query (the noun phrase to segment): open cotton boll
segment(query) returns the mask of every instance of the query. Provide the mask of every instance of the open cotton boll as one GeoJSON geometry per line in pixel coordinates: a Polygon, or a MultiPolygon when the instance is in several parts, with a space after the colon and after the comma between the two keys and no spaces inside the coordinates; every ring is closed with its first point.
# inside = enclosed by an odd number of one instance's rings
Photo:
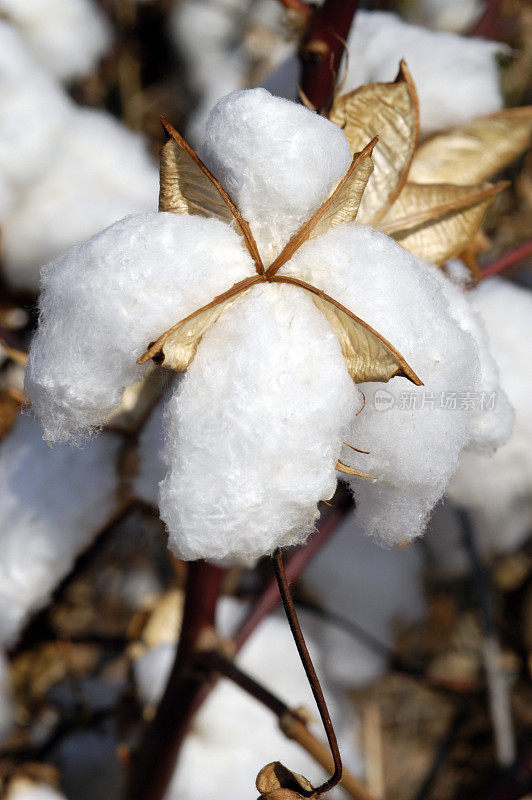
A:
{"type": "Polygon", "coordinates": [[[32,410],[43,425],[45,439],[59,441],[78,438],[102,424],[118,405],[124,388],[141,378],[147,367],[137,365],[136,360],[160,333],[206,303],[233,284],[254,273],[251,260],[237,233],[219,220],[163,213],[129,216],[86,242],[75,247],[43,269],[40,302],[41,323],[30,348],[25,390],[32,403],[32,410]]]}
{"type": "Polygon", "coordinates": [[[3,271],[10,284],[16,288],[38,290],[40,266],[74,245],[130,213],[156,210],[158,190],[158,170],[147,150],[142,137],[124,127],[108,113],[96,110],[75,109],[56,141],[56,149],[46,171],[21,192],[11,212],[2,222],[3,271]]]}
{"type": "Polygon", "coordinates": [[[111,26],[96,4],[90,0],[0,0],[0,11],[7,15],[16,25],[39,61],[50,72],[62,80],[69,80],[91,71],[111,44],[111,26]]]}
{"type": "Polygon", "coordinates": [[[388,237],[367,227],[346,225],[339,227],[303,246],[282,271],[297,274],[325,291],[376,329],[398,349],[425,384],[417,388],[404,378],[395,378],[389,384],[369,383],[358,386],[366,399],[365,407],[351,426],[345,441],[359,448],[370,451],[369,455],[356,454],[345,447],[341,460],[377,477],[377,481],[349,477],[356,498],[358,520],[366,531],[389,543],[413,538],[424,530],[431,509],[440,498],[457,466],[460,451],[477,436],[478,412],[470,403],[458,401],[467,393],[480,392],[482,375],[479,348],[471,332],[472,325],[467,326],[454,306],[458,289],[441,277],[434,268],[406,251],[388,237]],[[456,409],[445,408],[446,398],[456,397],[456,409]]]}
{"type": "Polygon", "coordinates": [[[352,159],[346,135],[333,123],[301,106],[271,95],[264,88],[231,93],[214,107],[207,123],[201,154],[210,169],[219,179],[251,226],[265,264],[273,260],[285,243],[322,203],[329,192],[345,174],[352,159]]]}
{"type": "Polygon", "coordinates": [[[419,95],[421,131],[427,134],[444,128],[462,124],[476,117],[499,110],[503,104],[496,59],[497,54],[505,52],[507,48],[499,43],[476,38],[464,37],[449,32],[435,32],[407,23],[392,13],[358,10],[347,43],[350,56],[347,71],[345,90],[353,89],[362,84],[375,81],[391,81],[396,77],[399,61],[403,58],[407,61],[419,95]]]}
{"type": "Polygon", "coordinates": [[[496,277],[483,282],[470,293],[471,302],[482,318],[487,329],[491,348],[500,372],[500,381],[515,409],[515,426],[510,440],[489,458],[469,452],[462,453],[459,468],[448,489],[448,495],[453,503],[468,510],[472,516],[480,549],[487,554],[494,554],[510,550],[518,546],[532,531],[532,377],[530,367],[530,341],[532,337],[532,292],[496,277]]]}
{"type": "Polygon", "coordinates": [[[60,446],[52,449],[43,442],[39,427],[27,417],[21,417],[0,447],[0,547],[2,554],[0,565],[0,642],[13,641],[29,614],[43,605],[56,585],[70,569],[75,558],[91,541],[116,508],[117,471],[116,460],[120,443],[119,438],[107,433],[82,449],[60,446]]]}
{"type": "Polygon", "coordinates": [[[72,104],[61,88],[42,68],[35,60],[16,30],[7,22],[0,19],[0,92],[2,107],[0,118],[0,196],[6,191],[3,186],[17,188],[34,180],[45,170],[56,149],[57,140],[66,123],[72,104]]]}
{"type": "Polygon", "coordinates": [[[341,441],[355,412],[361,407],[361,398],[347,371],[337,336],[308,297],[292,287],[261,284],[237,302],[205,335],[193,361],[169,403],[166,414],[166,460],[168,471],[160,489],[160,511],[170,533],[170,546],[178,557],[221,559],[229,556],[248,559],[271,553],[275,548],[305,542],[318,516],[317,504],[334,493],[336,485],[335,466],[341,450],[341,441]]]}
{"type": "MultiPolygon", "coordinates": [[[[287,739],[280,731],[275,717],[257,701],[230,682],[221,679],[195,717],[194,724],[184,743],[173,779],[166,795],[166,800],[248,800],[258,772],[268,762],[279,760],[316,784],[324,779],[324,774],[313,759],[297,744],[287,739]]],[[[267,687],[274,688],[277,695],[294,707],[305,705],[314,714],[315,705],[286,622],[283,618],[274,616],[263,621],[235,660],[241,668],[267,687]]],[[[360,773],[362,759],[355,741],[356,721],[348,715],[346,698],[333,694],[328,686],[324,685],[324,690],[339,737],[345,764],[354,771],[360,773]]],[[[321,653],[315,643],[306,639],[319,672],[321,653]]],[[[231,600],[221,600],[221,611],[238,604],[231,600]]],[[[165,681],[153,671],[151,680],[159,685],[165,681]]],[[[317,725],[317,735],[322,733],[317,725]]]]}
{"type": "Polygon", "coordinates": [[[393,648],[394,625],[398,622],[409,623],[421,619],[425,611],[422,583],[422,561],[420,552],[414,547],[390,550],[378,547],[361,529],[355,512],[346,519],[305,570],[303,582],[323,607],[336,613],[356,624],[383,645],[383,649],[373,648],[362,638],[358,639],[331,621],[313,617],[309,629],[322,651],[322,664],[327,681],[350,688],[364,685],[380,676],[388,664],[384,648],[393,648]]]}

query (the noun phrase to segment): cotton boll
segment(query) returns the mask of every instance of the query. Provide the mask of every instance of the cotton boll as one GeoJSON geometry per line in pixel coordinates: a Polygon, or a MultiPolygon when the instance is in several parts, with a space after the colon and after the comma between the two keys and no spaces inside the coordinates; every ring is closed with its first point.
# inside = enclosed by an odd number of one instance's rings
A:
{"type": "MultiPolygon", "coordinates": [[[[259,703],[229,681],[221,680],[196,715],[193,727],[185,741],[172,783],[166,795],[166,800],[226,800],[247,800],[253,790],[257,773],[266,764],[279,759],[291,769],[303,774],[316,785],[326,777],[315,761],[298,744],[287,739],[280,731],[275,717],[259,703]]],[[[237,657],[237,662],[242,669],[271,689],[292,707],[304,705],[314,714],[315,704],[300,663],[286,621],[280,617],[270,617],[263,622],[237,657]]],[[[346,719],[347,700],[332,693],[328,686],[324,685],[324,690],[339,737],[346,766],[356,772],[361,773],[361,757],[354,740],[354,721],[346,719]]],[[[319,650],[312,640],[307,641],[319,673],[319,650]]],[[[320,728],[316,726],[318,736],[322,736],[320,728]]]]}
{"type": "Polygon", "coordinates": [[[62,80],[70,80],[91,71],[111,44],[111,26],[95,3],[88,0],[21,0],[0,0],[0,10],[8,16],[17,26],[37,58],[47,70],[62,80]]]}
{"type": "Polygon", "coordinates": [[[289,238],[323,201],[333,187],[347,171],[351,158],[348,142],[342,130],[324,118],[307,109],[271,95],[262,88],[231,93],[214,107],[208,120],[201,155],[229,193],[251,226],[265,263],[272,260],[289,238]]]}
{"type": "Polygon", "coordinates": [[[175,656],[175,647],[173,643],[164,642],[152,648],[134,663],[134,674],[139,694],[143,702],[148,705],[154,705],[161,699],[175,656]]]}
{"type": "Polygon", "coordinates": [[[106,112],[82,109],[73,113],[58,139],[55,154],[47,170],[20,193],[12,210],[2,223],[3,271],[13,287],[37,290],[39,282],[39,270],[43,263],[128,214],[156,209],[159,183],[158,170],[146,149],[144,141],[139,135],[128,130],[106,112]]]}
{"type": "Polygon", "coordinates": [[[387,384],[367,383],[359,386],[366,399],[365,407],[351,426],[345,441],[370,452],[369,456],[356,454],[345,448],[342,461],[378,477],[377,481],[355,478],[349,480],[356,497],[358,519],[364,529],[388,543],[412,538],[423,531],[431,509],[442,495],[448,482],[458,465],[459,452],[477,435],[477,411],[458,399],[468,392],[480,392],[482,376],[479,349],[468,327],[450,302],[457,291],[439,275],[435,269],[406,251],[388,237],[367,227],[343,225],[304,245],[281,272],[291,272],[321,288],[374,328],[396,347],[425,385],[418,388],[404,378],[395,378],[387,384]],[[450,392],[457,398],[456,409],[440,407],[450,392]]]}
{"type": "Polygon", "coordinates": [[[462,37],[452,33],[431,31],[405,22],[392,13],[358,10],[347,43],[350,55],[345,86],[346,91],[368,82],[393,80],[396,76],[399,62],[402,57],[407,61],[419,95],[422,132],[427,134],[440,129],[465,123],[475,117],[491,113],[500,109],[503,104],[495,55],[506,51],[505,45],[476,38],[462,37]]]}
{"type": "MultiPolygon", "coordinates": [[[[379,547],[361,531],[355,512],[349,516],[304,571],[304,582],[323,607],[341,615],[366,631],[386,648],[392,646],[395,622],[413,622],[422,618],[425,608],[422,587],[422,559],[416,547],[388,550],[379,547]]],[[[357,639],[331,621],[314,617],[310,629],[323,654],[323,668],[328,681],[345,687],[362,686],[378,678],[385,669],[387,660],[384,652],[372,648],[362,639],[357,639]]]]}
{"type": "Polygon", "coordinates": [[[335,493],[336,479],[334,469],[340,451],[342,435],[361,404],[358,391],[349,377],[336,335],[309,298],[293,287],[263,284],[254,288],[219,319],[204,337],[194,359],[169,404],[166,419],[166,461],[169,472],[161,485],[160,512],[170,532],[170,546],[180,558],[254,558],[273,551],[276,547],[304,542],[318,516],[317,503],[335,493]]]}
{"type": "Polygon", "coordinates": [[[532,434],[530,348],[532,333],[532,294],[528,291],[496,277],[483,282],[470,293],[472,304],[481,316],[488,331],[491,348],[500,372],[500,380],[515,409],[515,427],[510,440],[491,457],[483,457],[471,452],[462,453],[460,467],[448,488],[448,496],[457,505],[469,511],[472,516],[480,550],[489,555],[511,550],[518,546],[532,530],[532,434]]]}
{"type": "Polygon", "coordinates": [[[71,108],[71,103],[60,87],[37,63],[21,38],[10,24],[0,19],[0,94],[2,98],[2,113],[0,117],[0,196],[13,189],[35,180],[46,168],[55,151],[57,139],[66,124],[71,108]]]}
{"type": "Polygon", "coordinates": [[[102,424],[117,406],[124,388],[140,379],[146,368],[135,361],[161,333],[254,271],[251,260],[237,233],[219,220],[163,213],[129,216],[86,242],[73,248],[43,270],[40,303],[41,323],[31,346],[26,379],[26,393],[31,398],[33,411],[42,423],[45,439],[59,441],[75,438],[102,424]]]}
{"type": "Polygon", "coordinates": [[[14,640],[29,614],[44,605],[57,584],[68,572],[78,554],[88,546],[116,507],[117,474],[115,465],[120,443],[117,437],[107,434],[92,442],[83,449],[60,446],[52,449],[43,442],[40,429],[27,417],[21,417],[0,447],[0,545],[2,553],[0,564],[0,642],[14,640]]]}

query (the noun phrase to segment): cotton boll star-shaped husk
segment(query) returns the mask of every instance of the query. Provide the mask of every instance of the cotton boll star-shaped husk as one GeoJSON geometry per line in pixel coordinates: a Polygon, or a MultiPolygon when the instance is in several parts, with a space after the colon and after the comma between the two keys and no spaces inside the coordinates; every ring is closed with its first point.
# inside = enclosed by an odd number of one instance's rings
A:
{"type": "Polygon", "coordinates": [[[344,134],[332,122],[258,90],[233,94],[215,107],[205,136],[204,156],[219,173],[217,179],[169,125],[170,139],[163,149],[160,206],[175,213],[129,217],[64,256],[44,271],[40,327],[30,352],[26,388],[49,439],[76,438],[102,423],[115,408],[125,387],[142,376],[148,359],[155,356],[171,367],[189,370],[168,409],[166,458],[169,471],[161,486],[161,507],[175,550],[187,558],[255,557],[306,537],[317,514],[317,503],[334,493],[336,461],[345,429],[362,404],[352,380],[387,380],[399,373],[421,382],[399,352],[375,330],[321,290],[281,271],[305,242],[319,242],[325,230],[355,218],[371,169],[372,142],[352,159],[344,134]],[[327,389],[316,380],[320,370],[327,376],[327,389]],[[207,471],[210,490],[200,483],[207,471]],[[156,342],[140,357],[147,343],[156,342]]]}

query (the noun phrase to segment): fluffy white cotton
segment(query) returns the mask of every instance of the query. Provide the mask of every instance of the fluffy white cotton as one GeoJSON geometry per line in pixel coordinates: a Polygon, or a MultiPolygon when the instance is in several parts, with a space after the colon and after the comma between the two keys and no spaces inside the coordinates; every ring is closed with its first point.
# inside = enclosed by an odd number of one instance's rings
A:
{"type": "Polygon", "coordinates": [[[368,82],[394,80],[400,59],[404,58],[409,66],[419,95],[421,130],[426,133],[463,123],[475,117],[500,110],[502,102],[496,55],[506,50],[502,44],[476,38],[462,37],[452,33],[431,31],[405,22],[392,13],[358,10],[347,42],[350,55],[345,86],[346,91],[368,82]]]}
{"type": "Polygon", "coordinates": [[[319,206],[348,169],[351,159],[349,145],[344,133],[334,124],[298,105],[271,95],[263,88],[232,93],[213,108],[207,124],[201,155],[229,193],[251,226],[265,264],[270,263],[290,237],[319,206]]]}
{"type": "Polygon", "coordinates": [[[467,31],[477,20],[481,15],[484,9],[484,4],[482,0],[406,0],[401,5],[401,13],[410,21],[433,29],[458,33],[467,31]]]}
{"type": "Polygon", "coordinates": [[[0,198],[6,193],[36,179],[45,169],[54,152],[58,136],[65,125],[71,105],[70,101],[53,79],[42,70],[15,29],[7,22],[0,19],[0,95],[2,99],[2,112],[0,116],[0,198]]]}
{"type": "Polygon", "coordinates": [[[362,226],[341,226],[302,247],[284,270],[297,274],[327,292],[373,327],[396,347],[425,384],[418,388],[404,378],[395,378],[387,384],[369,383],[358,386],[366,399],[365,407],[353,423],[346,439],[349,443],[371,453],[365,456],[344,448],[342,461],[380,478],[376,481],[357,478],[349,479],[356,497],[358,519],[364,529],[388,543],[412,538],[423,531],[432,507],[441,497],[458,464],[459,454],[464,447],[477,440],[485,447],[497,444],[509,434],[511,414],[502,393],[500,408],[480,410],[479,405],[485,369],[482,360],[490,355],[480,348],[474,331],[476,323],[460,295],[460,290],[431,266],[410,254],[386,236],[362,226]],[[469,402],[469,393],[475,393],[476,403],[469,402]]]}
{"type": "MultiPolygon", "coordinates": [[[[297,744],[285,738],[278,728],[276,719],[270,712],[229,681],[221,679],[197,715],[191,731],[185,741],[174,777],[165,800],[226,800],[247,800],[254,789],[256,774],[266,764],[277,759],[317,783],[325,777],[315,761],[297,744]]],[[[314,715],[315,705],[296,652],[287,623],[282,617],[270,617],[262,623],[237,657],[239,666],[293,707],[304,705],[314,715]]],[[[356,720],[350,719],[346,699],[334,694],[325,683],[323,687],[339,737],[345,763],[351,770],[361,773],[361,758],[355,740],[356,720]]],[[[239,613],[239,604],[225,599],[220,605],[223,615],[239,613]]],[[[313,641],[306,639],[317,669],[321,674],[320,651],[313,641]]],[[[153,669],[151,677],[154,684],[164,684],[164,678],[153,669]]],[[[317,736],[324,736],[317,724],[314,729],[317,736]]]]}
{"type": "Polygon", "coordinates": [[[75,438],[100,425],[118,405],[124,388],[140,379],[146,368],[135,361],[162,332],[253,271],[251,260],[238,235],[226,225],[216,220],[170,214],[155,213],[128,217],[84,243],[75,247],[43,269],[40,303],[41,323],[30,350],[25,390],[42,425],[46,439],[58,441],[75,438]]]}
{"type": "MultiPolygon", "coordinates": [[[[349,56],[344,92],[352,90],[365,83],[394,80],[397,74],[400,60],[405,59],[414,79],[420,102],[420,125],[422,134],[428,134],[437,130],[462,124],[476,117],[498,111],[503,105],[496,55],[507,52],[507,48],[499,43],[440,31],[433,31],[408,23],[391,13],[359,10],[347,41],[349,56]]],[[[281,96],[296,100],[298,76],[297,59],[295,53],[278,66],[263,83],[269,90],[281,96]]]]}
{"type": "Polygon", "coordinates": [[[475,526],[479,548],[488,555],[510,550],[519,545],[532,531],[532,374],[530,359],[530,343],[532,336],[532,292],[501,279],[493,278],[483,282],[470,293],[471,303],[482,318],[487,329],[493,354],[500,372],[500,381],[515,409],[515,427],[510,440],[491,457],[485,457],[469,452],[462,453],[459,469],[449,487],[448,496],[454,503],[470,511],[475,526]]]}
{"type": "Polygon", "coordinates": [[[348,373],[336,335],[309,298],[293,287],[266,284],[254,288],[219,319],[204,337],[194,359],[169,404],[166,416],[166,461],[169,472],[161,485],[160,510],[170,532],[170,547],[181,558],[222,558],[229,554],[250,559],[272,551],[277,547],[304,542],[318,517],[317,503],[332,496],[336,485],[335,466],[346,429],[361,404],[359,394],[348,373]]]}
{"type": "Polygon", "coordinates": [[[12,209],[2,223],[3,270],[10,284],[17,288],[38,289],[40,266],[72,246],[130,213],[156,210],[158,193],[158,171],[141,136],[127,129],[105,111],[79,109],[72,113],[56,140],[56,148],[45,173],[20,192],[12,209]]]}
{"type": "Polygon", "coordinates": [[[111,26],[95,2],[88,0],[0,0],[0,9],[16,26],[44,68],[62,80],[70,80],[91,71],[111,44],[111,26]]]}
{"type": "Polygon", "coordinates": [[[350,688],[364,685],[380,676],[387,665],[386,648],[393,648],[395,624],[415,622],[422,617],[425,609],[422,587],[422,559],[416,547],[386,549],[379,547],[361,531],[355,510],[346,520],[308,566],[303,576],[306,587],[321,606],[340,615],[353,623],[376,639],[383,647],[372,646],[365,640],[349,634],[333,622],[309,615],[312,634],[323,652],[322,663],[328,681],[350,688]]]}
{"type": "Polygon", "coordinates": [[[34,783],[28,780],[21,778],[16,778],[13,782],[9,784],[9,788],[6,796],[6,800],[66,800],[64,795],[58,790],[44,783],[34,783]]]}
{"type": "Polygon", "coordinates": [[[56,585],[70,569],[75,558],[89,544],[116,507],[117,472],[116,463],[120,443],[117,437],[107,433],[82,449],[60,446],[52,448],[43,442],[40,428],[27,417],[21,417],[0,447],[0,547],[2,554],[0,562],[0,642],[13,641],[29,614],[43,605],[56,585]]]}

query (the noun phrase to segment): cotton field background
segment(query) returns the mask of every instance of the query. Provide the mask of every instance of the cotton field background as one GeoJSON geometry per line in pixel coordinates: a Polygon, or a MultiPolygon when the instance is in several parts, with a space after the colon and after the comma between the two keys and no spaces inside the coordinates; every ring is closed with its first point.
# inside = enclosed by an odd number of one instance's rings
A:
{"type": "Polygon", "coordinates": [[[365,800],[517,800],[532,793],[532,7],[529,0],[324,0],[312,5],[300,0],[0,0],[0,798],[24,800],[294,800],[330,795],[365,800]]]}

